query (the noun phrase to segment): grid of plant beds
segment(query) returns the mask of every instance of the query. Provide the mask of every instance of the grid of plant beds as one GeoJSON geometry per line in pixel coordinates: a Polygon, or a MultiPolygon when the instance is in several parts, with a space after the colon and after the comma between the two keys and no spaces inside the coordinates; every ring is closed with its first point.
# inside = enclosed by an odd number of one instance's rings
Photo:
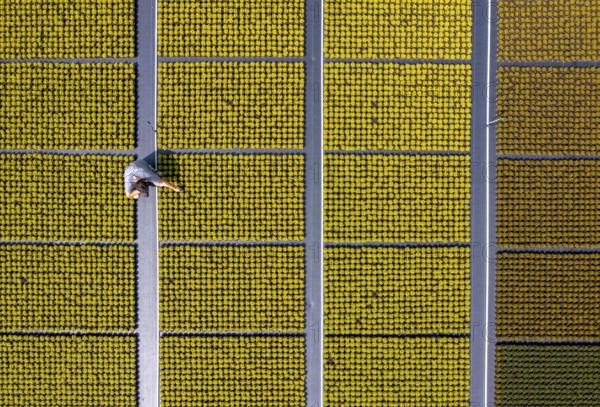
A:
{"type": "MultiPolygon", "coordinates": [[[[468,406],[470,393],[471,215],[472,0],[326,0],[325,4],[324,129],[324,392],[328,406],[468,406]]],[[[160,398],[164,406],[214,405],[304,406],[306,402],[305,330],[306,186],[305,128],[304,0],[228,1],[158,0],[158,125],[159,169],[186,192],[159,191],[160,398]]],[[[0,0],[0,157],[4,184],[0,203],[0,406],[136,406],[139,402],[136,284],[135,203],[123,195],[121,172],[135,157],[137,69],[131,61],[136,55],[136,0],[0,0]]],[[[600,187],[599,183],[600,2],[499,0],[498,53],[497,194],[496,333],[496,406],[600,406],[600,187]]]]}
{"type": "Polygon", "coordinates": [[[498,43],[498,114],[502,119],[497,128],[498,173],[497,184],[497,238],[499,250],[496,265],[496,315],[498,343],[496,353],[496,407],[544,405],[563,406],[584,405],[600,405],[600,382],[598,375],[600,344],[600,306],[599,251],[600,233],[598,173],[600,169],[598,121],[600,110],[597,96],[600,92],[600,73],[598,53],[600,6],[597,2],[521,2],[501,0],[499,4],[498,43]]]}
{"type": "Polygon", "coordinates": [[[126,198],[122,190],[122,170],[133,159],[131,152],[135,145],[136,73],[134,64],[102,61],[107,58],[130,58],[135,56],[135,2],[131,0],[95,1],[82,0],[51,2],[36,0],[21,2],[2,0],[0,4],[0,67],[0,147],[0,167],[4,183],[0,196],[0,352],[0,406],[137,406],[136,271],[135,223],[134,203],[126,198]],[[87,63],[54,61],[58,59],[99,58],[99,62],[87,63]],[[46,58],[43,63],[30,58],[46,58]],[[63,150],[86,150],[72,153],[63,150]]]}
{"type": "Polygon", "coordinates": [[[304,63],[280,59],[304,56],[304,0],[202,2],[185,0],[158,0],[158,146],[166,152],[159,155],[159,167],[165,176],[184,189],[183,195],[158,191],[159,237],[160,393],[161,405],[168,407],[212,404],[222,406],[306,406],[305,331],[305,294],[304,111],[304,63]],[[166,57],[184,58],[174,62],[166,57]],[[267,148],[269,152],[252,151],[267,148]]]}
{"type": "Polygon", "coordinates": [[[325,2],[324,131],[324,307],[324,400],[326,405],[353,406],[429,406],[434,405],[465,406],[469,405],[470,237],[470,193],[471,65],[464,60],[471,60],[471,1],[358,1],[334,0],[325,2]]]}

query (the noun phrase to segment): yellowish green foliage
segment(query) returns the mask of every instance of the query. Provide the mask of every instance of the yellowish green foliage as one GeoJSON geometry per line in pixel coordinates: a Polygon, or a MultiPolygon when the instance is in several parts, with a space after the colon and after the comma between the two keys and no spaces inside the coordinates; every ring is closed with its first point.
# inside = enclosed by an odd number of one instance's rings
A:
{"type": "Polygon", "coordinates": [[[131,58],[135,56],[136,46],[136,0],[131,0],[0,0],[0,58],[22,59],[27,58],[131,58]]]}
{"type": "Polygon", "coordinates": [[[470,157],[466,155],[436,155],[326,154],[324,161],[324,241],[329,242],[470,242],[470,157]]]}
{"type": "Polygon", "coordinates": [[[517,67],[499,66],[498,71],[498,115],[504,119],[497,124],[497,149],[499,154],[582,155],[600,155],[600,140],[598,126],[600,122],[600,69],[591,67],[517,67]]]}
{"type": "Polygon", "coordinates": [[[132,336],[90,336],[68,335],[47,336],[21,335],[0,335],[0,398],[2,405],[17,407],[42,406],[93,407],[136,406],[137,393],[136,384],[136,338],[132,336]]]}
{"type": "Polygon", "coordinates": [[[136,76],[134,64],[114,63],[109,64],[99,63],[12,63],[0,64],[0,149],[96,149],[129,150],[134,149],[136,136],[136,76]]]}
{"type": "Polygon", "coordinates": [[[471,37],[473,13],[471,0],[329,0],[324,2],[325,12],[324,30],[325,34],[325,58],[345,58],[406,59],[410,58],[423,59],[470,59],[472,52],[471,37]]]}
{"type": "Polygon", "coordinates": [[[566,407],[579,406],[597,406],[600,387],[600,348],[597,344],[554,343],[532,344],[499,344],[496,349],[495,405],[499,407],[517,407],[540,406],[566,407]]]}
{"type": "Polygon", "coordinates": [[[166,148],[182,149],[189,148],[273,148],[303,149],[304,138],[304,64],[263,62],[242,63],[228,62],[199,62],[195,63],[159,63],[159,144],[166,148]]]}
{"type": "Polygon", "coordinates": [[[225,406],[286,406],[303,407],[306,405],[305,384],[304,337],[298,336],[291,337],[281,336],[192,336],[186,337],[166,336],[161,338],[161,350],[160,357],[161,405],[168,407],[181,407],[206,404],[225,406]]]}
{"type": "Polygon", "coordinates": [[[196,332],[215,331],[304,332],[304,246],[257,246],[253,245],[235,246],[216,245],[204,246],[169,246],[160,248],[160,322],[162,331],[196,332]]]}
{"type": "Polygon", "coordinates": [[[324,346],[324,394],[327,405],[392,407],[469,406],[470,354],[470,339],[465,337],[325,337],[324,346]]]}
{"type": "Polygon", "coordinates": [[[498,254],[496,264],[496,337],[500,340],[600,340],[600,253],[575,253],[503,252],[498,254]]]}
{"type": "Polygon", "coordinates": [[[498,14],[498,61],[553,61],[600,60],[600,2],[593,0],[498,0],[496,5],[498,14]]]}
{"type": "Polygon", "coordinates": [[[324,280],[325,334],[408,334],[469,333],[470,311],[470,249],[466,247],[427,247],[411,248],[389,247],[325,247],[324,280]]]}
{"type": "Polygon", "coordinates": [[[167,178],[172,179],[185,190],[182,194],[162,189],[159,193],[159,236],[161,240],[174,241],[250,240],[255,241],[300,240],[304,239],[304,156],[300,154],[173,154],[159,156],[160,168],[167,178]]]}
{"type": "Polygon", "coordinates": [[[598,197],[600,193],[600,167],[597,160],[571,159],[537,160],[516,160],[502,159],[497,162],[497,237],[499,247],[527,248],[538,247],[564,247],[579,248],[597,247],[600,237],[600,201],[598,197]]]}
{"type": "Polygon", "coordinates": [[[177,0],[158,0],[158,52],[160,56],[199,56],[204,57],[227,56],[252,57],[300,57],[304,55],[304,16],[305,4],[304,0],[269,0],[257,1],[251,0],[217,1],[177,0]]]}
{"type": "Polygon", "coordinates": [[[123,187],[123,171],[134,159],[130,156],[86,155],[78,156],[34,153],[36,154],[0,154],[0,172],[3,177],[3,186],[0,190],[0,240],[86,241],[118,241],[133,242],[135,235],[134,201],[126,197],[123,187]]]}
{"type": "Polygon", "coordinates": [[[324,118],[324,149],[329,150],[424,150],[428,151],[439,150],[470,151],[471,97],[471,65],[426,64],[327,63],[325,67],[324,118]]]}

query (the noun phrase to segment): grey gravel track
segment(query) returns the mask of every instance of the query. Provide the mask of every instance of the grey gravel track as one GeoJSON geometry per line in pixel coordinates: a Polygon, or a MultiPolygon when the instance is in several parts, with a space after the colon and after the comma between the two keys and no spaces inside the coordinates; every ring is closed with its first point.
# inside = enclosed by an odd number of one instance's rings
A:
{"type": "Polygon", "coordinates": [[[471,209],[471,260],[471,367],[470,406],[475,407],[485,407],[494,405],[495,317],[495,243],[495,164],[496,138],[495,125],[487,125],[495,119],[496,88],[495,84],[496,60],[496,3],[486,2],[474,2],[473,11],[473,54],[472,73],[473,77],[472,98],[473,105],[472,110],[471,162],[472,184],[471,209]]]}
{"type": "Polygon", "coordinates": [[[305,68],[305,206],[306,231],[305,240],[305,348],[307,407],[323,407],[323,238],[322,188],[323,184],[323,144],[322,140],[323,122],[323,36],[323,0],[315,1],[307,0],[305,14],[305,50],[306,55],[305,68]]]}
{"type": "MultiPolygon", "coordinates": [[[[159,349],[158,270],[157,189],[151,187],[149,198],[140,197],[137,204],[138,284],[138,302],[139,368],[138,372],[139,386],[139,407],[158,407],[160,403],[159,382],[159,349]]],[[[155,0],[140,0],[138,4],[138,93],[137,97],[138,103],[137,116],[138,137],[136,154],[138,158],[144,159],[156,169],[157,164],[155,127],[157,110],[156,106],[157,74],[156,49],[156,7],[155,0]]]]}

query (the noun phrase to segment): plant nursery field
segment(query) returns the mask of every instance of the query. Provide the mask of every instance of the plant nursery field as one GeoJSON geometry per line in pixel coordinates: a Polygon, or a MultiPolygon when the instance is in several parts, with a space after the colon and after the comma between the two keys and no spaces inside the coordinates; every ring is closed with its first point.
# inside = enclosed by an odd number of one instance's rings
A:
{"type": "Polygon", "coordinates": [[[484,400],[497,407],[572,406],[600,407],[600,1],[498,0],[492,8],[466,0],[0,0],[0,277],[0,406],[129,407],[277,407],[483,407],[479,375],[489,377],[484,400]],[[123,170],[137,158],[147,159],[184,192],[152,188],[148,198],[128,199],[123,192],[123,170]],[[490,356],[480,358],[476,345],[487,322],[493,321],[495,337],[484,345],[490,356]],[[488,70],[494,97],[483,97],[477,75],[488,70]],[[484,304],[486,321],[474,318],[474,304],[484,304]],[[474,283],[491,270],[487,291],[474,283]],[[479,264],[483,250],[493,254],[485,270],[479,264]],[[483,122],[482,111],[497,113],[496,123],[483,122]],[[489,30],[490,48],[474,34],[489,30]],[[493,168],[494,177],[483,180],[482,168],[493,168]],[[476,149],[485,137],[490,150],[476,149]],[[485,242],[474,235],[489,230],[485,242]]]}

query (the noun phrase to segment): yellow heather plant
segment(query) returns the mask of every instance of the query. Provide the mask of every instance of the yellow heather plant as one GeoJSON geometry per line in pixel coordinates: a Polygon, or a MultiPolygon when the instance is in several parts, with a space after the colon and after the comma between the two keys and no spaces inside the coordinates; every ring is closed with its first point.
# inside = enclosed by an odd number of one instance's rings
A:
{"type": "Polygon", "coordinates": [[[53,1],[41,0],[0,0],[0,59],[51,58],[131,58],[135,56],[136,0],[57,0],[53,1]]]}
{"type": "Polygon", "coordinates": [[[340,405],[357,407],[368,406],[430,406],[434,405],[460,407],[469,407],[470,355],[470,337],[331,337],[325,336],[324,341],[324,392],[326,405],[340,405]]]}
{"type": "Polygon", "coordinates": [[[185,192],[180,194],[159,191],[159,236],[161,240],[174,241],[250,240],[255,241],[304,240],[304,154],[212,154],[164,154],[159,156],[160,167],[166,176],[172,178],[177,185],[181,185],[185,192]]]}
{"type": "Polygon", "coordinates": [[[363,58],[386,59],[470,59],[472,54],[471,36],[472,28],[472,0],[329,0],[324,2],[325,12],[324,28],[325,32],[324,52],[326,58],[345,58],[352,59],[363,58]]]}
{"type": "Polygon", "coordinates": [[[325,63],[324,106],[324,149],[329,150],[401,150],[418,150],[426,151],[439,150],[470,151],[471,93],[471,66],[463,64],[436,64],[350,63],[325,63]]]}
{"type": "Polygon", "coordinates": [[[33,63],[10,63],[0,64],[0,112],[0,149],[96,149],[131,150],[135,147],[136,103],[136,76],[134,64],[118,63],[33,63]]]}
{"type": "Polygon", "coordinates": [[[335,154],[326,154],[324,160],[324,241],[329,242],[414,242],[425,243],[444,242],[467,243],[470,239],[470,156],[464,155],[335,154]]]}
{"type": "Polygon", "coordinates": [[[25,154],[1,154],[0,159],[0,172],[4,177],[4,186],[0,191],[0,240],[84,241],[106,241],[133,242],[135,237],[134,202],[126,197],[123,188],[123,171],[134,158],[130,156],[89,155],[77,156],[73,155],[29,153],[25,154]]]}
{"type": "Polygon", "coordinates": [[[89,332],[124,331],[134,332],[136,323],[135,294],[135,250],[134,246],[4,244],[0,246],[0,290],[7,295],[0,296],[0,313],[2,317],[1,331],[78,331],[89,332]]]}
{"type": "Polygon", "coordinates": [[[162,331],[181,332],[215,331],[276,332],[304,332],[304,246],[225,246],[221,245],[199,246],[169,246],[160,247],[160,322],[162,331]]]}
{"type": "Polygon", "coordinates": [[[470,317],[470,249],[466,247],[426,247],[412,248],[390,247],[326,247],[324,254],[324,292],[325,334],[361,334],[366,335],[389,334],[415,334],[468,333],[470,317]]]}
{"type": "Polygon", "coordinates": [[[132,406],[136,404],[137,393],[136,340],[135,336],[37,335],[0,335],[0,399],[5,406],[73,406],[91,407],[132,406]]]}
{"type": "Polygon", "coordinates": [[[193,63],[159,63],[159,144],[165,148],[181,149],[190,148],[271,148],[302,149],[304,136],[304,63],[256,62],[197,62],[193,63]]]}
{"type": "Polygon", "coordinates": [[[282,406],[306,406],[305,384],[304,336],[273,336],[269,337],[253,336],[163,336],[160,341],[161,346],[160,363],[161,405],[168,407],[197,405],[206,403],[224,406],[257,405],[282,406]]]}
{"type": "Polygon", "coordinates": [[[258,2],[251,0],[216,1],[176,0],[158,0],[158,52],[160,56],[172,57],[176,56],[183,57],[189,56],[218,57],[232,56],[241,57],[300,57],[304,55],[304,18],[305,0],[266,0],[258,2]]]}

